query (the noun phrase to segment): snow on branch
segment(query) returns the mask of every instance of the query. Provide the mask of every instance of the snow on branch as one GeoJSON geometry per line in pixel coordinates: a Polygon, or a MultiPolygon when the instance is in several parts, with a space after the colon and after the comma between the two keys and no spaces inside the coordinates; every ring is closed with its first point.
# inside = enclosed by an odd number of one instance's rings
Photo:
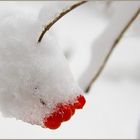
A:
{"type": "Polygon", "coordinates": [[[38,43],[41,42],[42,39],[44,35],[56,22],[68,13],[79,6],[87,2],[88,1],[80,1],[72,5],[64,10],[61,11],[63,12],[60,12],[58,16],[57,16],[53,19],[52,20],[52,21],[47,24],[44,29],[40,35],[38,39],[38,43]]]}
{"type": "Polygon", "coordinates": [[[140,2],[136,2],[122,2],[118,3],[116,12],[108,27],[107,28],[100,37],[96,40],[92,49],[92,55],[89,66],[88,65],[87,69],[80,78],[79,81],[81,87],[87,92],[88,92],[92,85],[101,73],[107,62],[112,52],[117,45],[120,41],[124,35],[125,33],[132,24],[134,21],[138,16],[140,12],[140,2]]]}

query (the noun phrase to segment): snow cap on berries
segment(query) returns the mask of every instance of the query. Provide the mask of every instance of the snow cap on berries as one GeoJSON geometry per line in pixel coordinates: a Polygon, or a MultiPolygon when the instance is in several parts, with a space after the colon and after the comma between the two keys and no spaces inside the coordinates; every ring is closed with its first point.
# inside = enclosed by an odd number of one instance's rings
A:
{"type": "Polygon", "coordinates": [[[74,80],[66,60],[53,34],[49,32],[44,37],[40,44],[37,43],[38,34],[40,33],[40,24],[38,20],[33,17],[32,19],[28,14],[22,13],[18,13],[14,17],[12,14],[3,18],[0,23],[0,39],[1,37],[0,46],[0,108],[3,114],[6,116],[14,117],[33,124],[43,125],[42,118],[50,116],[53,110],[58,103],[74,102],[74,101],[78,95],[82,94],[82,91],[74,80]]]}

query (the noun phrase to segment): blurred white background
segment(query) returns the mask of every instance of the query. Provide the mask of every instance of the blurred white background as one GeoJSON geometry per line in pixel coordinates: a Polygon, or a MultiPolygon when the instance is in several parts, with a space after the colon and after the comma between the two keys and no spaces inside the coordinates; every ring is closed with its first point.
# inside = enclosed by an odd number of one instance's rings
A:
{"type": "MultiPolygon", "coordinates": [[[[59,129],[55,130],[44,129],[38,126],[28,124],[17,120],[13,118],[6,118],[1,115],[0,118],[0,138],[140,138],[140,67],[140,33],[138,19],[129,30],[125,36],[118,45],[112,54],[105,68],[97,80],[93,85],[90,91],[86,96],[87,104],[86,102],[85,108],[81,111],[76,112],[75,116],[69,121],[63,124],[59,129]]],[[[106,27],[112,15],[116,5],[112,5],[114,4],[102,2],[91,2],[80,7],[68,14],[53,26],[52,31],[53,29],[55,33],[59,43],[68,59],[71,69],[76,79],[78,79],[89,63],[91,47],[94,47],[94,42],[100,35],[106,27]]],[[[15,8],[29,12],[29,14],[34,16],[38,16],[40,9],[48,3],[46,2],[10,2],[0,2],[0,8],[1,13],[6,11],[7,8],[15,8]]]]}

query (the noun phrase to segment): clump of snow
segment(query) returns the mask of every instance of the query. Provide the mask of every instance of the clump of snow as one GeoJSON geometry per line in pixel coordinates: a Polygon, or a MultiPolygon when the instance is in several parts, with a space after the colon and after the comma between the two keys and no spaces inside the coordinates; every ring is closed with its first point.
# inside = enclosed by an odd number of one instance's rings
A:
{"type": "Polygon", "coordinates": [[[0,23],[0,108],[2,112],[5,116],[12,117],[34,124],[42,125],[42,118],[50,114],[56,105],[61,102],[73,101],[82,91],[74,80],[66,60],[59,46],[55,37],[54,33],[48,32],[39,45],[37,42],[38,36],[41,30],[40,23],[39,19],[32,16],[24,12],[18,11],[3,17],[0,23]]]}

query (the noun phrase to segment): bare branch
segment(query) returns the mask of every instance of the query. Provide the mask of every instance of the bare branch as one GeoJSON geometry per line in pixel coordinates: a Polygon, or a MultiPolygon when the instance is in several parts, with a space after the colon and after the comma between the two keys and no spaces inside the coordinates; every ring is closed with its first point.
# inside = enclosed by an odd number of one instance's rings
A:
{"type": "Polygon", "coordinates": [[[73,6],[67,7],[69,8],[63,11],[57,16],[48,24],[46,25],[44,29],[40,35],[38,39],[38,43],[41,42],[42,39],[44,35],[55,23],[65,15],[74,9],[83,4],[87,2],[88,1],[81,1],[77,3],[72,5],[73,6]]]}
{"type": "Polygon", "coordinates": [[[90,82],[86,89],[85,90],[87,93],[89,91],[92,85],[98,77],[102,71],[106,64],[113,50],[121,40],[123,37],[125,33],[129,28],[138,16],[140,14],[140,10],[139,8],[130,20],[122,30],[115,40],[114,41],[114,42],[110,50],[105,58],[103,63],[99,69],[95,76],[90,82]]]}

